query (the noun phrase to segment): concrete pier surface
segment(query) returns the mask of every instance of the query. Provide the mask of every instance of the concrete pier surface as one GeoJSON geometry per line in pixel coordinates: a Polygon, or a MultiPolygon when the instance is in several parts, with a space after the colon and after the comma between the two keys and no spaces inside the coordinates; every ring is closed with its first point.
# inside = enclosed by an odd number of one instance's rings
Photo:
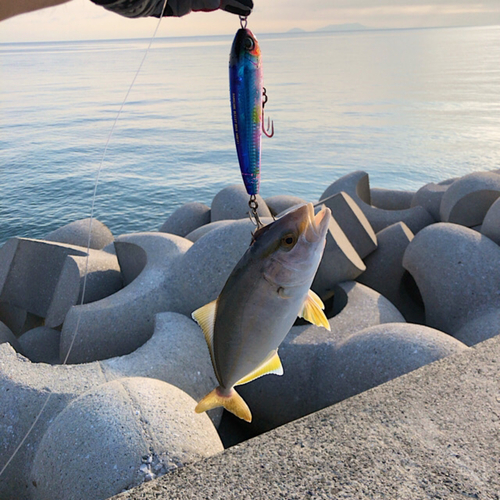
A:
{"type": "Polygon", "coordinates": [[[500,500],[500,336],[498,335],[463,352],[440,360],[339,403],[228,449],[222,453],[180,469],[114,497],[115,500],[232,499],[412,499],[465,499],[500,500]]]}

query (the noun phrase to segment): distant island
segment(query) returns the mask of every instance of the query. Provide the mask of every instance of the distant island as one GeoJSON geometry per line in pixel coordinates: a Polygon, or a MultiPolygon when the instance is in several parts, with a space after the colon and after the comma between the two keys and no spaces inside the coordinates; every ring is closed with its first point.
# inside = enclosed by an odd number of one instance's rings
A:
{"type": "MultiPolygon", "coordinates": [[[[370,29],[370,28],[359,23],[345,23],[341,24],[332,24],[315,30],[315,32],[326,32],[347,31],[358,31],[370,29]]],[[[287,31],[287,33],[306,33],[307,31],[301,28],[296,27],[287,31]]]]}

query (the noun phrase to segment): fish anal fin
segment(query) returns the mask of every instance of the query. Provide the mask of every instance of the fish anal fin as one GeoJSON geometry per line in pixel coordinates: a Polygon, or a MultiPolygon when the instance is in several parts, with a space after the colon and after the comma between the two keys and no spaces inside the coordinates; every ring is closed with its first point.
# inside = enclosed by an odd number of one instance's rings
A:
{"type": "Polygon", "coordinates": [[[273,350],[267,357],[261,365],[260,365],[254,370],[238,381],[235,385],[242,385],[250,382],[265,375],[270,374],[283,375],[284,372],[277,350],[273,350]]]}
{"type": "Polygon", "coordinates": [[[317,326],[322,326],[330,331],[331,329],[327,318],[324,312],[324,305],[319,296],[310,289],[304,302],[302,310],[299,312],[298,317],[304,318],[304,319],[317,326]]]}
{"type": "Polygon", "coordinates": [[[191,316],[198,324],[202,330],[206,341],[210,351],[211,355],[213,359],[213,339],[215,319],[217,310],[217,299],[211,302],[194,311],[191,316]]]}
{"type": "Polygon", "coordinates": [[[232,388],[228,395],[224,395],[216,388],[204,397],[197,405],[195,409],[195,413],[202,413],[211,409],[216,408],[221,406],[241,419],[251,423],[252,419],[252,415],[248,406],[240,395],[232,388]]]}

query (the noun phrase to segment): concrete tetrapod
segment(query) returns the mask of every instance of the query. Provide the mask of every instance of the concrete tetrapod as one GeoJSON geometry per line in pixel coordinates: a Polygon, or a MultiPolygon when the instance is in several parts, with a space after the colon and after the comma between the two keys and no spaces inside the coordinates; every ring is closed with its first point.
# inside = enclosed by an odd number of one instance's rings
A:
{"type": "MultiPolygon", "coordinates": [[[[403,265],[413,276],[421,293],[425,308],[426,324],[450,334],[454,335],[469,323],[500,309],[500,247],[488,238],[471,229],[456,224],[438,223],[422,230],[410,243],[404,255],[403,265]]],[[[478,332],[469,341],[462,335],[461,340],[468,345],[490,337],[492,329],[484,329],[482,333],[478,332]]]]}
{"type": "Polygon", "coordinates": [[[333,216],[330,219],[329,228],[326,237],[326,243],[322,259],[319,266],[311,288],[325,301],[331,295],[336,284],[357,278],[366,268],[363,262],[347,237],[333,216]]]}
{"type": "Polygon", "coordinates": [[[414,235],[402,221],[384,229],[377,234],[378,248],[364,260],[367,269],[358,277],[357,281],[377,291],[390,301],[403,315],[408,322],[424,323],[424,312],[421,303],[414,299],[415,291],[410,288],[410,281],[407,273],[402,264],[404,253],[414,235]]]}
{"type": "Polygon", "coordinates": [[[18,340],[13,333],[4,323],[0,321],[0,344],[4,343],[8,343],[18,352],[22,353],[21,345],[18,340]]]}
{"type": "Polygon", "coordinates": [[[330,209],[333,217],[361,259],[363,259],[377,248],[377,237],[366,217],[354,200],[346,192],[340,192],[322,201],[330,209]]]}
{"type": "Polygon", "coordinates": [[[416,192],[408,191],[380,188],[370,188],[371,199],[371,203],[374,207],[386,210],[403,210],[411,208],[411,204],[416,192]]]}
{"type": "MultiPolygon", "coordinates": [[[[248,205],[249,197],[244,186],[238,184],[229,186],[221,190],[214,198],[211,205],[211,222],[230,219],[239,219],[248,218],[249,207],[248,205]]],[[[260,217],[271,217],[271,212],[260,195],[256,195],[256,200],[259,206],[258,213],[260,217]]]]}
{"type": "MultiPolygon", "coordinates": [[[[46,430],[59,413],[73,400],[85,392],[113,380],[125,377],[144,377],[158,379],[178,387],[197,401],[217,385],[203,334],[193,321],[178,313],[163,313],[156,316],[155,333],[149,341],[131,354],[103,361],[96,361],[88,364],[51,366],[43,363],[32,363],[20,356],[7,344],[0,345],[0,471],[27,432],[42,408],[47,403],[31,433],[0,479],[0,499],[5,500],[19,500],[24,498],[29,487],[29,476],[35,453],[46,430]]],[[[220,422],[221,411],[216,411],[209,414],[216,426],[220,422]]],[[[100,450],[106,456],[107,450],[100,450]]]]}
{"type": "Polygon", "coordinates": [[[301,204],[306,203],[306,200],[295,196],[289,195],[276,195],[264,199],[265,202],[273,216],[277,216],[286,210],[294,206],[301,204]]]}
{"type": "Polygon", "coordinates": [[[54,364],[58,364],[60,360],[59,352],[60,340],[60,331],[44,326],[40,326],[23,333],[18,339],[22,349],[20,352],[32,362],[54,364]]]}
{"type": "Polygon", "coordinates": [[[0,301],[42,317],[46,326],[55,327],[62,324],[70,307],[81,301],[84,279],[86,274],[85,302],[92,302],[111,295],[122,287],[122,278],[116,257],[100,250],[90,250],[88,261],[85,248],[76,246],[24,238],[11,238],[0,250],[0,301]]]}
{"type": "Polygon", "coordinates": [[[367,173],[362,171],[355,171],[340,178],[331,184],[324,192],[319,199],[323,200],[333,195],[341,192],[345,192],[353,199],[363,212],[376,233],[393,224],[399,222],[404,222],[414,234],[435,221],[433,218],[424,208],[419,206],[404,210],[384,210],[371,206],[371,199],[369,181],[369,177],[367,173]]]}
{"type": "Polygon", "coordinates": [[[438,183],[429,183],[425,185],[416,192],[411,203],[411,207],[421,206],[427,210],[436,221],[440,221],[440,207],[443,196],[450,184],[454,182],[457,179],[451,179],[438,183]]]}
{"type": "Polygon", "coordinates": [[[102,300],[89,304],[72,307],[65,319],[61,334],[61,361],[66,360],[70,363],[79,363],[109,358],[131,352],[146,342],[153,333],[154,315],[159,312],[171,310],[176,290],[170,284],[173,272],[183,255],[192,244],[186,239],[165,233],[137,233],[118,237],[114,243],[127,287],[102,300]]]}
{"type": "Polygon", "coordinates": [[[326,311],[328,317],[338,311],[336,315],[329,319],[331,331],[308,324],[293,327],[279,348],[279,353],[284,369],[284,375],[280,377],[269,375],[237,388],[251,409],[253,416],[252,424],[240,423],[245,429],[255,435],[296,419],[338,401],[332,389],[345,382],[336,379],[333,373],[334,355],[338,343],[363,329],[383,323],[404,322],[404,318],[389,301],[376,292],[363,285],[351,281],[338,284],[334,290],[334,302],[332,310],[326,311]]]}
{"type": "Polygon", "coordinates": [[[160,228],[159,231],[184,237],[196,229],[210,222],[210,209],[207,205],[197,202],[191,202],[183,205],[171,214],[160,228]]]}
{"type": "MultiPolygon", "coordinates": [[[[247,218],[216,227],[197,240],[189,249],[176,266],[169,285],[175,292],[175,300],[170,310],[176,311],[189,316],[193,311],[217,298],[234,267],[250,245],[255,225],[247,218]]],[[[273,219],[264,218],[262,223],[267,223],[273,219]]]]}
{"type": "Polygon", "coordinates": [[[500,198],[493,203],[486,214],[482,225],[480,230],[482,234],[486,236],[499,245],[500,245],[500,198]]]}
{"type": "Polygon", "coordinates": [[[196,402],[186,394],[172,385],[153,379],[136,377],[119,379],[92,389],[73,401],[57,416],[44,435],[35,456],[31,476],[31,497],[35,500],[71,499],[80,500],[102,500],[184,465],[223,451],[222,445],[215,429],[206,415],[193,412],[196,402]]]}
{"type": "Polygon", "coordinates": [[[500,196],[500,175],[490,172],[476,172],[464,176],[458,179],[449,186],[443,196],[440,207],[440,221],[459,224],[470,227],[482,224],[484,217],[491,206],[500,196]]]}
{"type": "Polygon", "coordinates": [[[98,220],[87,218],[72,222],[49,233],[43,239],[46,241],[56,242],[79,246],[86,249],[89,242],[89,229],[91,234],[90,244],[90,248],[100,250],[114,241],[114,237],[108,227],[98,220]]]}

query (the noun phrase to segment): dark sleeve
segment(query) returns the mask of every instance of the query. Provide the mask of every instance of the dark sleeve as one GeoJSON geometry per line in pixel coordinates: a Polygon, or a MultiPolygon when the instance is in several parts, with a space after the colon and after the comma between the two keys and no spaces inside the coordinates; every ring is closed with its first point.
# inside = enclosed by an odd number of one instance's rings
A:
{"type": "MultiPolygon", "coordinates": [[[[164,4],[164,0],[90,0],[94,3],[103,7],[108,10],[126,17],[132,18],[145,17],[161,17],[164,4]]],[[[253,6],[253,0],[220,0],[220,8],[237,15],[246,16],[251,13],[253,6]]],[[[163,16],[181,16],[190,12],[189,4],[192,2],[179,0],[169,0],[165,8],[163,16]]]]}

